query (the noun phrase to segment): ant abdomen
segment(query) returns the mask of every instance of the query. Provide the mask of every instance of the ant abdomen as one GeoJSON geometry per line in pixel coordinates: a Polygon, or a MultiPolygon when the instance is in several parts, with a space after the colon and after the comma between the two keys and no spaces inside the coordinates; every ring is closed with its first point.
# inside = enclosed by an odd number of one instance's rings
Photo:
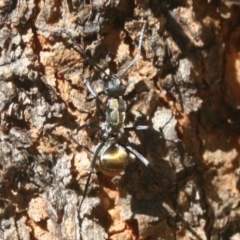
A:
{"type": "Polygon", "coordinates": [[[101,172],[102,172],[106,175],[110,176],[114,176],[118,174],[124,170],[128,164],[129,160],[129,155],[124,148],[120,146],[117,144],[110,144],[112,145],[107,145],[106,148],[104,148],[100,157],[100,164],[99,162],[101,172]]]}

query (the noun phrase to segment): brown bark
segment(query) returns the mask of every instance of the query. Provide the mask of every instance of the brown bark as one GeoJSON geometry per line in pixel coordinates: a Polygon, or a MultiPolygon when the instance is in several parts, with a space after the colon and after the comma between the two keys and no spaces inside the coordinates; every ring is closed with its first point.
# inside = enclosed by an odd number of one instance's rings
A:
{"type": "Polygon", "coordinates": [[[93,0],[91,5],[86,1],[29,0],[25,1],[2,1],[0,5],[0,47],[1,51],[0,84],[1,129],[0,134],[0,210],[0,239],[168,239],[239,239],[239,203],[239,162],[240,48],[240,8],[235,1],[198,1],[93,0]],[[144,35],[141,56],[131,70],[121,80],[128,87],[123,97],[129,102],[138,93],[139,100],[127,114],[126,126],[149,125],[153,130],[128,132],[120,139],[146,157],[151,164],[148,169],[138,160],[130,156],[129,164],[124,172],[112,178],[104,176],[96,166],[91,178],[87,196],[80,207],[92,157],[98,144],[102,142],[102,135],[95,128],[75,129],[89,121],[101,126],[104,121],[97,111],[95,101],[82,81],[87,78],[105,105],[107,98],[103,93],[102,73],[94,69],[79,52],[76,43],[83,47],[88,56],[109,74],[121,74],[137,53],[137,46],[141,29],[146,20],[147,25],[144,35]],[[63,29],[74,37],[74,41],[64,33],[63,29]]]}

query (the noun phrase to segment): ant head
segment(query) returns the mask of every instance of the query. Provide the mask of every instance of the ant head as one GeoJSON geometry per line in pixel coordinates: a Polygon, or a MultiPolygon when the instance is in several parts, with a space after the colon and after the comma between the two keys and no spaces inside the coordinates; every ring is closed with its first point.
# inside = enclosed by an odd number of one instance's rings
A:
{"type": "Polygon", "coordinates": [[[114,75],[111,75],[104,78],[104,82],[105,94],[111,97],[117,97],[122,96],[125,92],[126,87],[123,85],[119,77],[118,77],[114,75]]]}

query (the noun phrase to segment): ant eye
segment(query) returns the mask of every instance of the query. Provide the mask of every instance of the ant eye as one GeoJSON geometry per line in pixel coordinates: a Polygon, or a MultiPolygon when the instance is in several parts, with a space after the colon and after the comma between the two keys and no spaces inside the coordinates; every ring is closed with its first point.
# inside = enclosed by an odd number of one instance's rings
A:
{"type": "Polygon", "coordinates": [[[103,79],[104,81],[108,81],[109,77],[108,75],[104,75],[103,79]]]}

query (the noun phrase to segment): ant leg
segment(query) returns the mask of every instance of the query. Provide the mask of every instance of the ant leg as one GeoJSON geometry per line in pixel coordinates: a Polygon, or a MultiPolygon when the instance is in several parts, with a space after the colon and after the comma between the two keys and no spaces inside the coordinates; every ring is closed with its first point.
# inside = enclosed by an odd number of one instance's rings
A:
{"type": "MultiPolygon", "coordinates": [[[[81,130],[87,127],[91,127],[95,128],[99,130],[103,130],[102,129],[100,126],[93,124],[95,123],[88,122],[87,123],[81,126],[80,126],[76,129],[73,131],[78,132],[80,130],[81,130]]],[[[79,145],[78,141],[74,138],[72,133],[70,132],[68,132],[68,134],[73,141],[79,145]]]]}
{"type": "Polygon", "coordinates": [[[147,167],[150,165],[149,161],[142,155],[137,151],[133,148],[127,145],[122,144],[124,143],[119,143],[119,145],[120,145],[133,154],[147,167]]]}
{"type": "MultiPolygon", "coordinates": [[[[121,143],[122,146],[137,157],[144,165],[148,167],[150,164],[148,160],[142,155],[133,148],[131,146],[125,145],[121,143]]],[[[140,126],[126,127],[125,126],[124,130],[129,131],[147,130],[151,129],[151,127],[146,125],[138,125],[140,126]]]]}
{"type": "Polygon", "coordinates": [[[83,197],[81,201],[80,206],[80,208],[86,196],[90,180],[92,173],[93,173],[97,158],[99,154],[99,153],[104,145],[105,143],[105,141],[103,142],[99,145],[95,151],[90,167],[90,169],[88,177],[86,182],[85,187],[83,194],[83,197]]]}
{"type": "Polygon", "coordinates": [[[79,127],[73,131],[77,131],[76,132],[80,130],[81,130],[86,127],[90,127],[95,128],[101,130],[102,128],[100,126],[96,125],[95,124],[91,122],[86,122],[88,123],[81,125],[83,126],[79,126],[79,127]]]}
{"type": "Polygon", "coordinates": [[[137,94],[133,99],[129,105],[128,106],[126,110],[126,112],[129,112],[133,106],[139,99],[139,95],[137,94]]]}
{"type": "Polygon", "coordinates": [[[139,125],[137,126],[129,127],[125,127],[124,130],[129,131],[140,131],[138,130],[142,131],[140,130],[146,130],[153,129],[149,126],[145,125],[139,125]]]}
{"type": "Polygon", "coordinates": [[[146,26],[146,21],[143,25],[140,35],[138,48],[138,52],[135,56],[134,58],[127,67],[121,75],[120,78],[122,78],[129,70],[135,63],[137,61],[141,54],[141,48],[142,44],[143,36],[146,26]]]}
{"type": "Polygon", "coordinates": [[[96,103],[97,110],[100,114],[101,115],[104,117],[105,116],[100,106],[102,102],[101,101],[99,98],[99,96],[93,89],[89,81],[85,79],[84,78],[84,83],[86,86],[89,92],[94,96],[96,103]]]}

